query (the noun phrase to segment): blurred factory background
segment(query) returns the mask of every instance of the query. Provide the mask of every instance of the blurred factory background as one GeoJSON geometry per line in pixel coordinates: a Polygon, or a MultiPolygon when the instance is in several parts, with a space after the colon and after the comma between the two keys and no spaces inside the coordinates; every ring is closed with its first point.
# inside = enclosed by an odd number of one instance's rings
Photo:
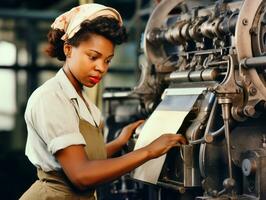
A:
{"type": "Polygon", "coordinates": [[[63,64],[54,59],[52,59],[45,55],[44,50],[46,43],[46,35],[52,22],[58,15],[71,8],[80,4],[91,2],[99,3],[116,8],[121,14],[127,27],[129,34],[129,42],[116,48],[116,55],[112,62],[108,75],[105,78],[102,85],[91,93],[92,98],[101,105],[101,96],[103,89],[107,87],[112,88],[122,87],[130,89],[135,86],[139,76],[138,61],[138,56],[141,52],[141,36],[150,12],[155,2],[150,0],[86,0],[47,0],[43,1],[29,0],[0,0],[0,89],[1,93],[0,104],[0,187],[1,195],[0,199],[17,199],[36,179],[36,171],[24,154],[25,143],[27,136],[27,132],[23,116],[28,98],[35,89],[45,81],[54,75],[63,64]]]}

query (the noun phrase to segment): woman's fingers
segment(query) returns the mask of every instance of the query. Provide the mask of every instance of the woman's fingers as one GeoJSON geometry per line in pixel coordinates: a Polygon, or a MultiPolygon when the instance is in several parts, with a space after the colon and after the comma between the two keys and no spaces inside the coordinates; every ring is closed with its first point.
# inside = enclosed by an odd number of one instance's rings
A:
{"type": "Polygon", "coordinates": [[[158,157],[164,154],[169,151],[172,147],[177,147],[187,143],[186,139],[180,134],[171,134],[167,133],[169,134],[164,134],[162,135],[147,146],[147,148],[148,148],[152,158],[158,157]]]}
{"type": "Polygon", "coordinates": [[[144,120],[139,120],[137,121],[132,123],[127,126],[133,131],[134,130],[139,126],[144,123],[144,120]]]}
{"type": "Polygon", "coordinates": [[[139,125],[140,125],[144,123],[144,120],[139,120],[133,123],[133,124],[136,129],[139,125]]]}
{"type": "Polygon", "coordinates": [[[169,135],[171,137],[172,143],[172,144],[176,146],[177,145],[178,146],[179,145],[180,146],[182,144],[187,144],[187,140],[186,139],[183,135],[179,134],[166,134],[169,135]]]}
{"type": "Polygon", "coordinates": [[[186,139],[183,135],[179,134],[176,134],[178,138],[178,142],[182,144],[187,144],[187,140],[186,139]]]}

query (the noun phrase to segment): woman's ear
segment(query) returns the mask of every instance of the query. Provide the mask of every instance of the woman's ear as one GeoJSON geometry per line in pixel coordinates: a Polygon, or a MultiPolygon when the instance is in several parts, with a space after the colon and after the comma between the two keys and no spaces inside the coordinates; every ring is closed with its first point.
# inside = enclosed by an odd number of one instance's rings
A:
{"type": "Polygon", "coordinates": [[[65,56],[68,58],[71,56],[72,46],[70,44],[66,43],[65,43],[63,48],[65,56]]]}

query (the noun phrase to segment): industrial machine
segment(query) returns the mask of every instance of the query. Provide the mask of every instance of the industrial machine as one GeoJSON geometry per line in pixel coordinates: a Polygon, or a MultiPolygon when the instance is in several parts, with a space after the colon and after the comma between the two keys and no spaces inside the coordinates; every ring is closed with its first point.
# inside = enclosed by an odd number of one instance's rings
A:
{"type": "Polygon", "coordinates": [[[138,96],[140,100],[141,111],[148,118],[160,102],[162,94],[166,91],[177,91],[175,95],[183,95],[178,92],[180,88],[184,92],[192,91],[198,88],[203,88],[203,92],[199,96],[183,123],[178,132],[184,135],[189,143],[178,149],[173,149],[168,153],[162,170],[157,185],[162,191],[166,190],[174,192],[165,199],[197,200],[266,200],[266,194],[266,56],[266,0],[227,1],[223,0],[215,2],[199,1],[163,0],[155,7],[147,23],[143,38],[145,62],[141,62],[142,75],[139,84],[135,89],[131,96],[138,96]]]}

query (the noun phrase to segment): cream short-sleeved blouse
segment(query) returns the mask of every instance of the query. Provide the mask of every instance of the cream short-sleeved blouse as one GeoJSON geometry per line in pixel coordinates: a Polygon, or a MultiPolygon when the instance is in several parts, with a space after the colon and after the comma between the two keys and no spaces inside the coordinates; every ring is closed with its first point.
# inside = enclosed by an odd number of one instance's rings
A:
{"type": "Polygon", "coordinates": [[[25,113],[25,118],[28,133],[25,153],[31,162],[38,168],[40,168],[45,171],[59,170],[61,167],[54,155],[58,150],[63,149],[69,146],[81,144],[86,145],[83,137],[79,130],[79,117],[85,120],[94,125],[94,120],[99,126],[101,119],[101,114],[97,107],[83,94],[84,97],[90,108],[90,112],[81,98],[77,93],[73,86],[61,68],[56,75],[56,76],[47,81],[33,92],[28,101],[25,113]],[[78,111],[79,116],[77,114],[78,111]]]}

